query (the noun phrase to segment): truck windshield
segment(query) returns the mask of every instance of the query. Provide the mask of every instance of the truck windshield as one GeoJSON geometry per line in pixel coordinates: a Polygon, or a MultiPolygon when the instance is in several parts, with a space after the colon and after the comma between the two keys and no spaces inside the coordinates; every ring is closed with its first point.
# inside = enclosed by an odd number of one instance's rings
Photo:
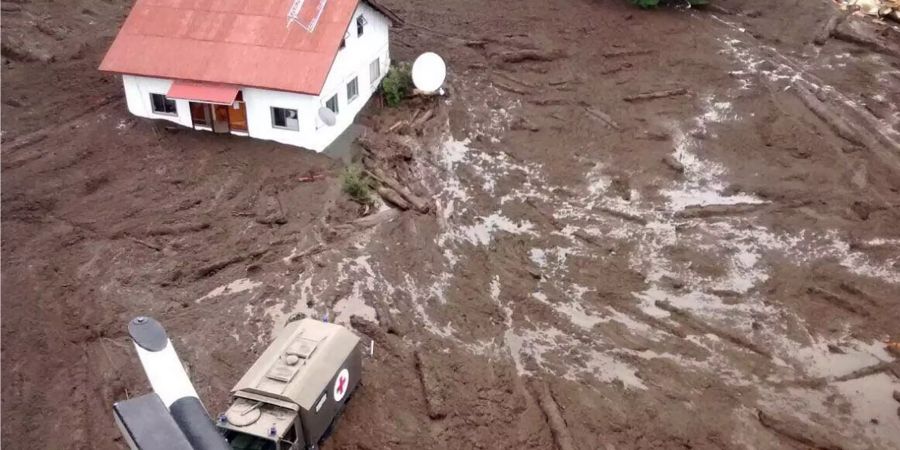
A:
{"type": "Polygon", "coordinates": [[[230,430],[226,432],[225,437],[232,449],[237,450],[276,450],[275,442],[271,440],[230,430]]]}

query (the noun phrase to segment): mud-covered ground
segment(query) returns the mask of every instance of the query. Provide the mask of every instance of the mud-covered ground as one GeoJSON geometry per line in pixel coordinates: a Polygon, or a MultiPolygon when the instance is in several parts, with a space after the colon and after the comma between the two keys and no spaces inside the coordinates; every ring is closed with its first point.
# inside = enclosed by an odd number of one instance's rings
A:
{"type": "MultiPolygon", "coordinates": [[[[851,16],[820,47],[812,43],[836,9],[829,1],[720,0],[714,10],[635,10],[625,0],[546,2],[385,1],[408,22],[392,34],[393,58],[407,61],[426,49],[442,54],[449,64],[449,95],[430,104],[435,114],[412,135],[411,158],[401,168],[413,191],[431,202],[431,213],[360,208],[340,193],[341,162],[319,154],[265,142],[167,128],[127,114],[118,78],[95,71],[128,6],[115,1],[3,1],[2,140],[2,445],[8,448],[123,448],[109,410],[112,402],[149,389],[125,333],[125,322],[137,314],[150,314],[165,323],[209,410],[223,410],[231,387],[288,317],[302,312],[353,326],[376,350],[364,363],[364,382],[326,448],[857,448],[900,448],[900,405],[891,395],[900,388],[900,368],[885,344],[900,341],[900,34],[894,25],[851,16]],[[632,97],[665,90],[663,98],[632,97]]],[[[420,99],[394,111],[372,107],[359,120],[385,137],[388,127],[430,105],[420,99]]]]}

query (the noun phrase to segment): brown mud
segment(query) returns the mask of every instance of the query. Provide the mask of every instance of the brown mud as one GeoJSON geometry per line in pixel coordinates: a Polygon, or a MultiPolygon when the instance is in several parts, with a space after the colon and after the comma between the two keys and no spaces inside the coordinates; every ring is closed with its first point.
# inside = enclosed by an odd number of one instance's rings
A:
{"type": "Polygon", "coordinates": [[[449,62],[448,97],[431,102],[415,98],[399,109],[369,108],[360,121],[381,138],[368,141],[374,163],[429,207],[397,211],[384,204],[367,211],[341,193],[341,163],[326,156],[266,142],[168,128],[127,114],[119,79],[95,70],[129,7],[119,1],[3,1],[2,208],[2,445],[7,448],[123,449],[110,412],[111,403],[149,389],[124,331],[128,318],[149,314],[165,323],[208,409],[223,410],[231,387],[286,320],[295,314],[324,315],[355,328],[376,350],[364,363],[364,382],[325,448],[623,448],[900,448],[900,419],[892,392],[900,389],[900,367],[884,343],[900,341],[900,35],[897,25],[851,16],[821,37],[836,9],[830,1],[718,0],[714,9],[639,11],[623,0],[583,0],[557,4],[528,0],[501,9],[493,2],[385,1],[408,22],[392,34],[393,59],[410,60],[422,51],[437,51],[449,62]]]}

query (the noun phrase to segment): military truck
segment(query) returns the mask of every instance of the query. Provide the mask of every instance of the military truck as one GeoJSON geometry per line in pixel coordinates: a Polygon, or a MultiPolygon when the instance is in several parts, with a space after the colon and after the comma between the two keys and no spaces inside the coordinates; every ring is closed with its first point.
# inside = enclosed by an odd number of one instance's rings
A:
{"type": "Polygon", "coordinates": [[[323,438],[329,435],[360,380],[362,357],[358,337],[342,326],[306,318],[288,324],[232,389],[232,403],[216,422],[232,449],[241,450],[286,450],[315,449],[323,438]]]}

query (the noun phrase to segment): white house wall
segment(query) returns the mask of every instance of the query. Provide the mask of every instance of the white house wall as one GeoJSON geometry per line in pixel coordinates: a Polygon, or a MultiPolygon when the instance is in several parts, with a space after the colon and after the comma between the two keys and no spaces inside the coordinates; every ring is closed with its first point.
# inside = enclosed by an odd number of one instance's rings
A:
{"type": "MultiPolygon", "coordinates": [[[[270,140],[318,151],[322,151],[352,124],[355,117],[365,105],[375,91],[390,65],[389,52],[389,20],[365,3],[361,2],[348,25],[346,44],[338,53],[319,96],[245,87],[241,89],[247,113],[248,132],[251,137],[270,140]],[[272,127],[272,107],[294,109],[298,111],[299,127],[297,131],[272,127]],[[325,126],[318,117],[318,110],[337,93],[339,109],[335,126],[325,126]],[[358,96],[350,102],[347,96],[347,83],[357,76],[358,84],[358,96]],[[380,76],[374,83],[370,79],[369,64],[377,58],[380,63],[380,76]],[[356,21],[361,14],[367,19],[363,36],[357,38],[356,21]]],[[[192,127],[188,100],[176,100],[178,115],[166,115],[153,112],[150,100],[150,93],[166,94],[173,81],[163,79],[125,75],[123,79],[129,111],[136,116],[166,120],[186,126],[192,127]]]]}
{"type": "Polygon", "coordinates": [[[137,116],[146,118],[167,120],[185,126],[192,127],[192,120],[190,116],[189,102],[185,100],[176,100],[177,115],[157,113],[153,111],[151,103],[150,94],[157,94],[166,95],[172,83],[171,80],[128,75],[123,75],[123,81],[127,105],[130,113],[137,116]]]}
{"type": "Polygon", "coordinates": [[[325,102],[334,95],[338,94],[339,112],[335,126],[324,129],[322,135],[323,141],[331,142],[351,124],[355,117],[368,101],[390,66],[389,45],[389,36],[390,20],[361,1],[348,26],[346,45],[338,53],[320,95],[320,105],[324,106],[325,102]],[[358,78],[359,95],[352,102],[348,102],[346,85],[354,76],[358,78]],[[380,64],[380,78],[371,84],[369,77],[369,64],[378,57],[380,64]],[[361,15],[365,15],[367,22],[363,36],[357,38],[356,29],[356,20],[361,15]]]}

